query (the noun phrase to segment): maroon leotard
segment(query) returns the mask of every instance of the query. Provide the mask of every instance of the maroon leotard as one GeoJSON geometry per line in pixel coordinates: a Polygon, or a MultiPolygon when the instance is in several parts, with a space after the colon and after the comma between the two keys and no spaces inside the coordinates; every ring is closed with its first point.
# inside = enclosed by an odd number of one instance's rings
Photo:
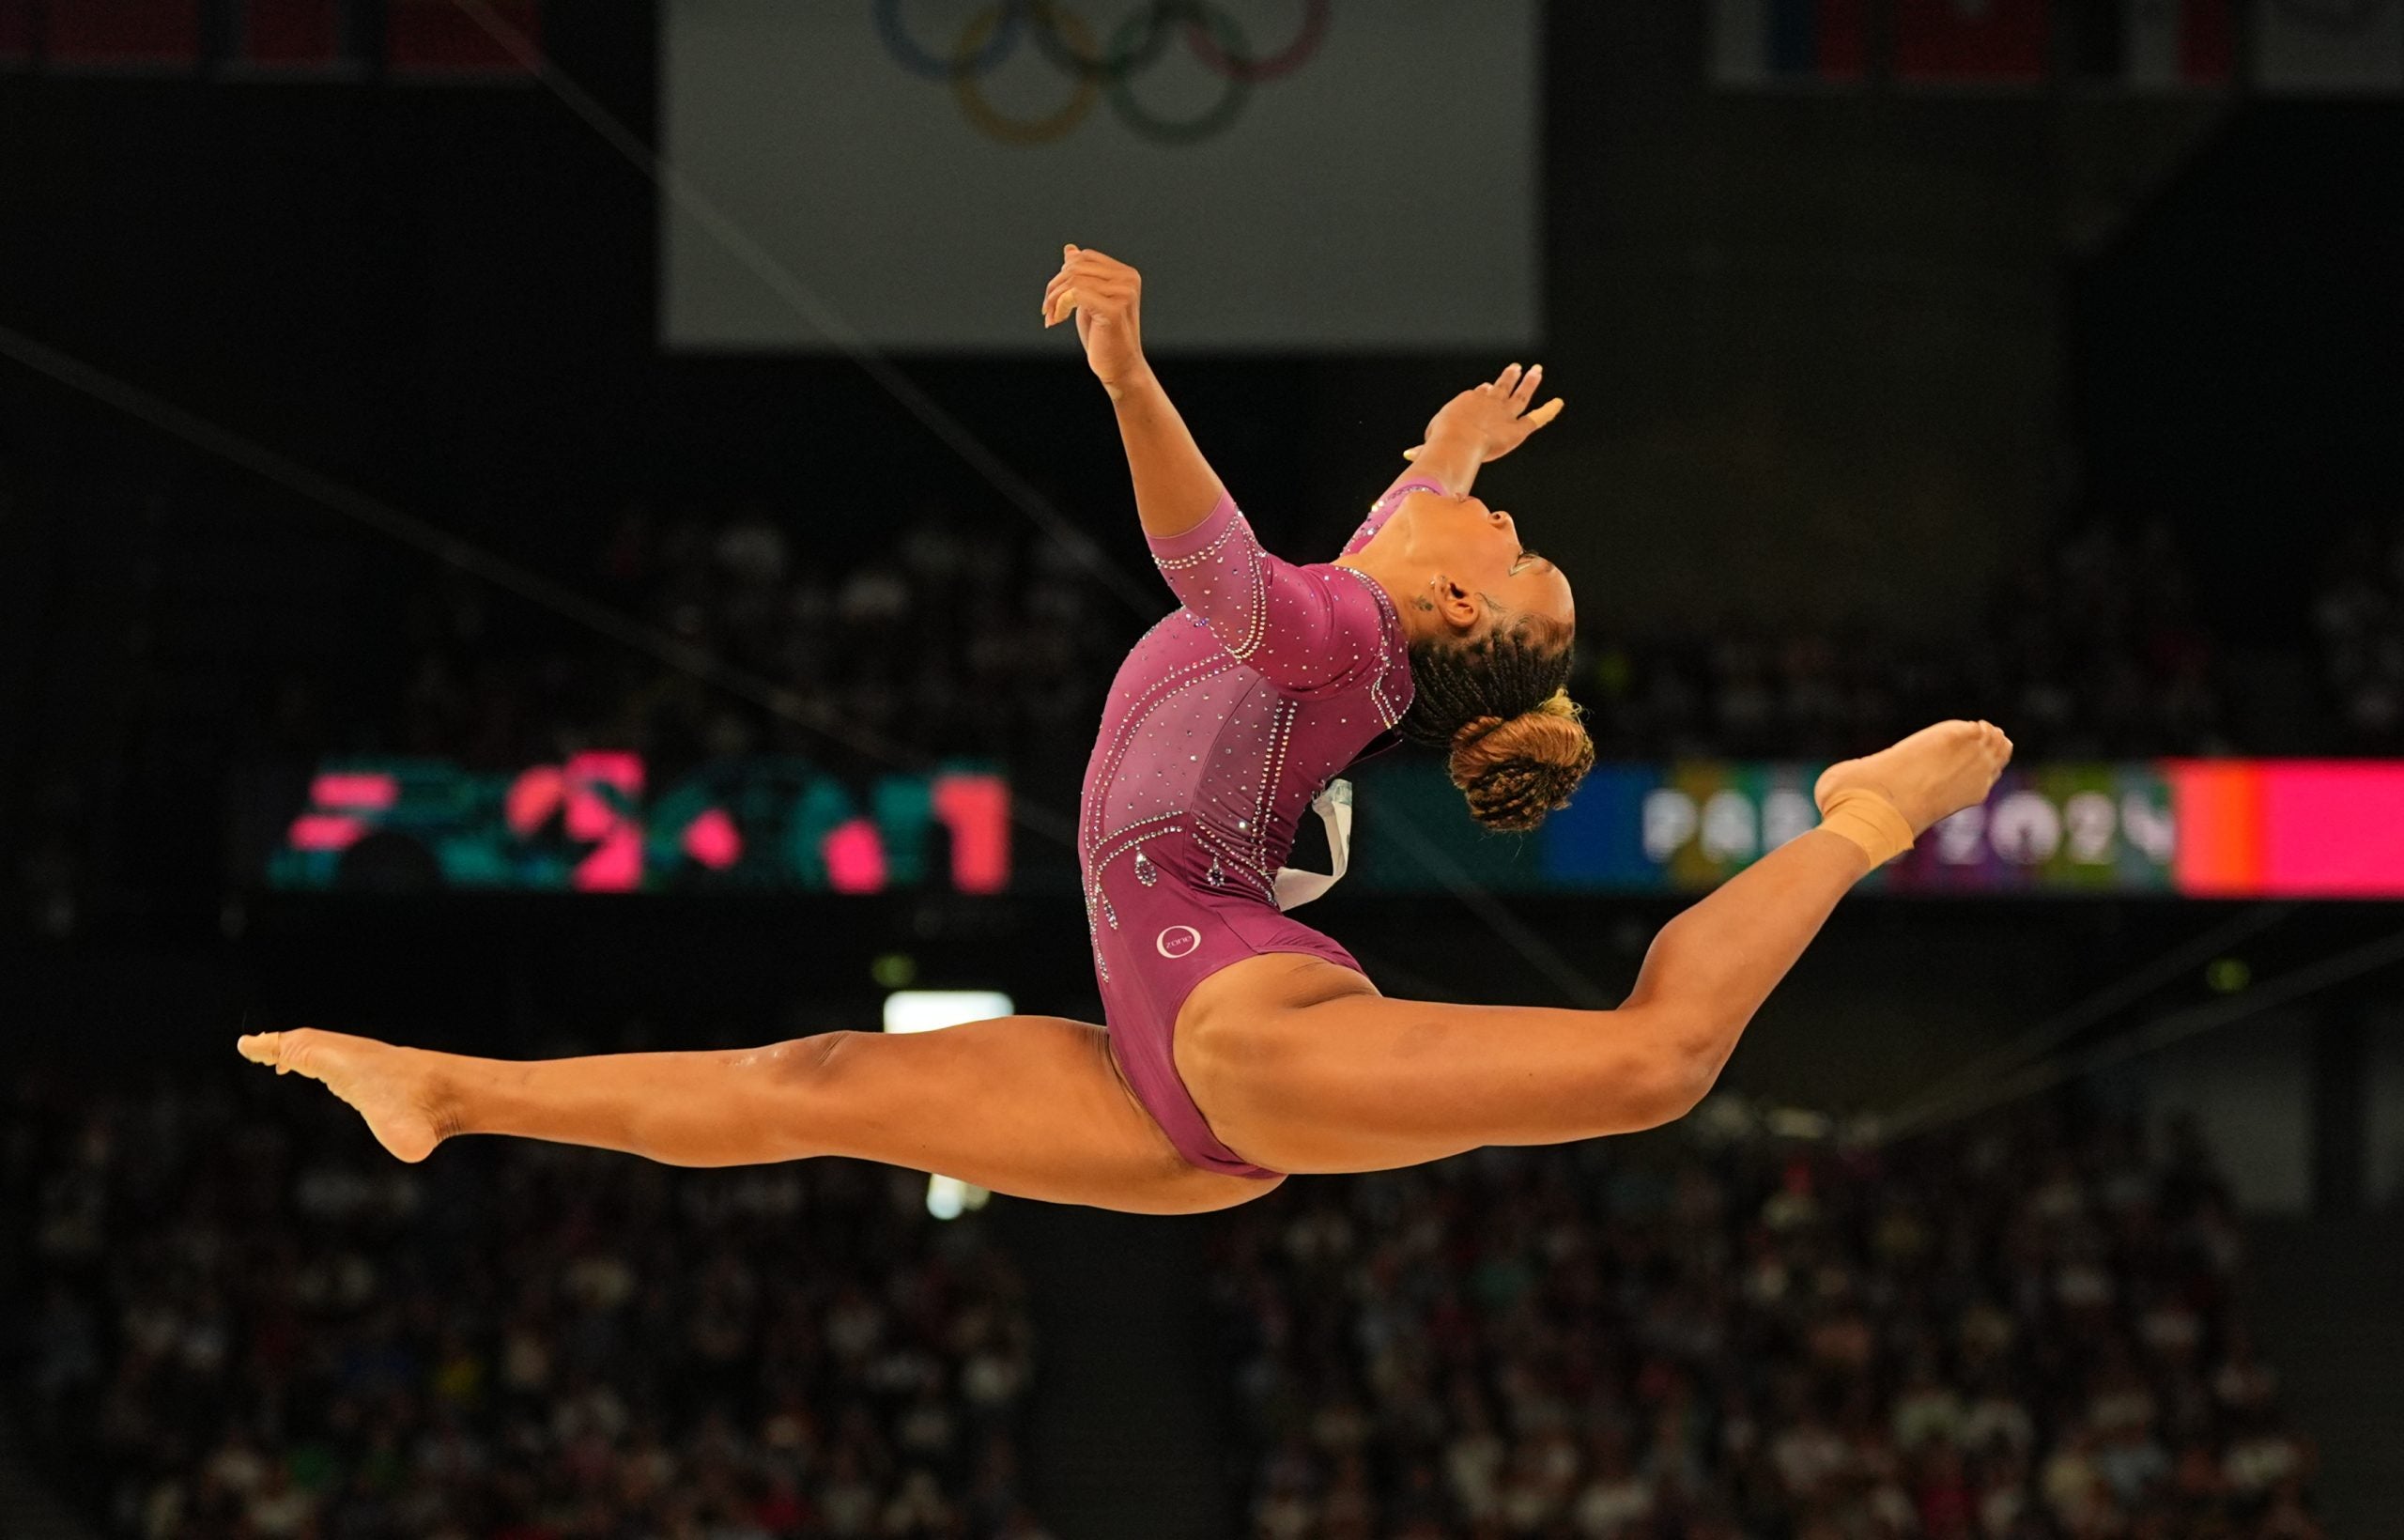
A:
{"type": "MultiPolygon", "coordinates": [[[[1413,693],[1406,642],[1392,599],[1365,573],[1332,564],[1293,565],[1265,551],[1231,499],[1224,495],[1207,518],[1186,533],[1150,541],[1155,562],[1184,607],[1157,624],[1133,647],[1114,681],[1082,792],[1080,844],[1089,933],[1113,1052],[1135,1092],[1188,1162],[1207,1169],[1264,1179],[1276,1174],[1243,1160],[1215,1136],[1177,1073],[1172,1052],[1177,1012],[1195,984],[1236,961],[1266,952],[1303,952],[1360,970],[1344,947],[1284,914],[1276,904],[1276,878],[1316,794],[1401,719],[1413,693]]],[[[1381,497],[1341,554],[1360,550],[1410,492],[1442,488],[1411,481],[1381,497]]]]}

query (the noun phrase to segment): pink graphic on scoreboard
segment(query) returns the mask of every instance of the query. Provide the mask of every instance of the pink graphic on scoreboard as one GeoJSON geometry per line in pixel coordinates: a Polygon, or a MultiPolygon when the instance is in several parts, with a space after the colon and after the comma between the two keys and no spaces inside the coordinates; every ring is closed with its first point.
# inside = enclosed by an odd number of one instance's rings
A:
{"type": "Polygon", "coordinates": [[[2178,891],[2197,897],[2404,898],[2404,765],[2390,762],[2172,761],[2164,764],[2182,834],[2175,864],[2178,891]]]}
{"type": "Polygon", "coordinates": [[[1007,886],[1010,865],[1009,837],[1009,790],[1006,783],[992,776],[949,774],[936,778],[932,790],[933,809],[952,837],[953,885],[959,891],[973,893],[999,892],[1007,886]]]}
{"type": "MultiPolygon", "coordinates": [[[[1009,790],[1002,777],[981,769],[948,768],[931,775],[886,774],[867,785],[865,800],[843,780],[798,758],[715,762],[655,793],[644,759],[625,751],[593,751],[500,777],[471,774],[436,761],[331,766],[311,779],[308,806],[286,819],[269,875],[279,886],[343,886],[349,854],[375,839],[379,848],[414,847],[430,857],[437,886],[609,892],[701,886],[875,892],[943,880],[960,892],[1002,892],[1010,882],[1009,790]],[[937,836],[948,855],[948,870],[929,869],[937,836]]],[[[378,856],[378,870],[392,870],[396,855],[378,856]]]]}
{"type": "Polygon", "coordinates": [[[686,854],[701,866],[713,870],[721,870],[732,866],[743,856],[744,844],[739,830],[722,808],[711,808],[700,814],[686,827],[682,839],[682,847],[686,854]]]}
{"type": "Polygon", "coordinates": [[[883,843],[875,825],[864,818],[855,818],[832,829],[822,840],[820,853],[826,868],[828,884],[835,891],[848,893],[871,893],[883,890],[887,881],[883,843]]]}
{"type": "Polygon", "coordinates": [[[372,815],[393,808],[399,796],[398,783],[393,776],[370,773],[325,773],[314,778],[310,792],[311,809],[294,819],[286,837],[293,849],[318,852],[338,852],[351,847],[370,830],[372,815]]]}

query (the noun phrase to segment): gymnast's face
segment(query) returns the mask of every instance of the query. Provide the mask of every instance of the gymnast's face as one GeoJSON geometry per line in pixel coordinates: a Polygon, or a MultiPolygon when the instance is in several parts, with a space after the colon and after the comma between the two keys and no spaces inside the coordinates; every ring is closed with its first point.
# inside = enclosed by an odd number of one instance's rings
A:
{"type": "Polygon", "coordinates": [[[1387,587],[1401,593],[1406,623],[1414,635],[1434,635],[1438,628],[1462,635],[1473,634],[1497,609],[1548,618],[1564,630],[1574,628],[1574,602],[1569,581],[1549,560],[1526,547],[1509,513],[1492,509],[1475,496],[1420,493],[1409,497],[1362,554],[1394,576],[1387,587]]]}

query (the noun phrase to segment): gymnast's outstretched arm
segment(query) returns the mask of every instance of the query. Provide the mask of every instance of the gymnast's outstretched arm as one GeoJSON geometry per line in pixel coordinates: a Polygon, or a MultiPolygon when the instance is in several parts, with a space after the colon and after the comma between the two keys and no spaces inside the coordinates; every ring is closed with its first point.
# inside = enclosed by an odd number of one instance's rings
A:
{"type": "Polygon", "coordinates": [[[1113,400],[1131,471],[1139,516],[1159,571],[1186,609],[1230,656],[1283,689],[1301,695],[1322,695],[1351,687],[1390,667],[1383,609],[1357,574],[1296,566],[1263,548],[1144,359],[1140,336],[1140,278],[1133,269],[1105,255],[1071,246],[1044,295],[1047,326],[1074,316],[1089,363],[1113,400]]]}
{"type": "Polygon", "coordinates": [[[1139,518],[1148,536],[1163,539],[1185,534],[1205,521],[1224,496],[1225,490],[1144,357],[1140,334],[1141,274],[1126,263],[1071,245],[1064,248],[1064,265],[1046,288],[1042,309],[1047,328],[1073,316],[1089,363],[1115,405],[1133,483],[1139,518]]]}

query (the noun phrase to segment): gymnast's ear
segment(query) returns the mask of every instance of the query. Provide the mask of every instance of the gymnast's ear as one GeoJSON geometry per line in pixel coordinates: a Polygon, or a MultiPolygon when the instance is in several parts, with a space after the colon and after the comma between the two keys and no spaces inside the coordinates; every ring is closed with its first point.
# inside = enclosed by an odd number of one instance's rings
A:
{"type": "Polygon", "coordinates": [[[1485,595],[1463,588],[1448,575],[1439,573],[1431,580],[1427,593],[1428,601],[1447,626],[1456,636],[1466,637],[1476,634],[1493,614],[1493,607],[1485,595]]]}

